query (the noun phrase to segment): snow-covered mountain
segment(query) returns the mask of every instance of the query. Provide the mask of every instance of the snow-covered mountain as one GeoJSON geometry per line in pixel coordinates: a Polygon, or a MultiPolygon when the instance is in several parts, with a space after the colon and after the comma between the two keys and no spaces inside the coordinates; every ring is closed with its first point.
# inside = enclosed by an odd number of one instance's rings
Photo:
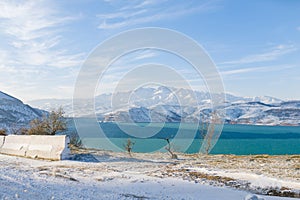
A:
{"type": "MultiPolygon", "coordinates": [[[[195,91],[184,89],[159,87],[153,88],[140,88],[132,92],[121,92],[114,94],[104,94],[97,96],[92,100],[81,99],[78,107],[74,112],[72,108],[72,100],[41,100],[31,101],[30,104],[41,109],[48,110],[61,106],[69,116],[82,117],[91,116],[94,112],[94,107],[99,120],[104,121],[137,122],[190,122],[205,121],[209,121],[211,113],[211,98],[208,92],[195,91]]],[[[226,98],[223,107],[226,112],[225,122],[235,124],[248,124],[271,125],[300,125],[300,101],[283,101],[279,99],[267,96],[259,97],[241,97],[230,94],[225,94],[226,98]]]]}
{"type": "Polygon", "coordinates": [[[12,129],[17,129],[23,127],[27,127],[31,120],[41,117],[42,115],[46,113],[47,112],[37,109],[33,108],[28,105],[24,104],[22,101],[0,91],[0,129],[5,129],[8,131],[12,131],[12,129]]]}

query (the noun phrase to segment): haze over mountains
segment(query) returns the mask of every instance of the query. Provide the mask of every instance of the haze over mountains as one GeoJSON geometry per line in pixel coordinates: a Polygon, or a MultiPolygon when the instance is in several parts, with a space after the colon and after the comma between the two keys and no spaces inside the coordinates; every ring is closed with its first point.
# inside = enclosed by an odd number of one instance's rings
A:
{"type": "MultiPolygon", "coordinates": [[[[211,110],[211,105],[210,94],[207,92],[193,91],[186,89],[182,89],[172,88],[173,92],[164,87],[144,87],[132,92],[121,92],[114,94],[103,94],[95,97],[95,110],[99,121],[142,122],[197,122],[201,117],[201,121],[209,121],[211,110]],[[111,105],[112,98],[118,101],[114,106],[111,105]]],[[[262,97],[241,97],[229,94],[226,94],[226,101],[223,108],[226,110],[226,123],[237,124],[275,125],[300,125],[300,101],[285,101],[275,98],[266,96],[262,97]]],[[[80,104],[74,113],[71,99],[45,99],[28,102],[33,106],[49,111],[50,110],[62,106],[68,116],[83,117],[88,117],[94,112],[93,100],[80,100],[80,104]]]]}

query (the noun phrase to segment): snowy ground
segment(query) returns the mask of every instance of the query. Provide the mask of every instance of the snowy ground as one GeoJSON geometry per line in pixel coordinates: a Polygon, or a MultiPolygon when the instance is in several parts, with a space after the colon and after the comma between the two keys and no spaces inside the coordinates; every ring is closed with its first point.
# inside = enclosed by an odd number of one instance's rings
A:
{"type": "MultiPolygon", "coordinates": [[[[298,168],[288,170],[299,164],[299,157],[286,156],[283,162],[281,157],[276,158],[266,158],[258,157],[257,159],[249,157],[211,156],[205,156],[199,157],[183,155],[179,155],[179,160],[171,160],[167,154],[158,153],[152,154],[134,154],[132,159],[124,153],[116,153],[100,151],[92,151],[80,150],[72,160],[60,161],[53,161],[35,160],[4,155],[0,155],[0,199],[122,199],[195,199],[216,200],[220,199],[229,200],[243,200],[252,193],[266,191],[254,190],[272,187],[297,192],[300,188],[298,168]],[[244,159],[248,159],[252,163],[259,163],[261,159],[269,159],[274,166],[274,159],[280,164],[287,162],[286,173],[291,175],[290,177],[281,172],[280,180],[272,176],[271,168],[268,172],[255,173],[254,167],[248,169],[244,168],[245,163],[244,159]],[[243,183],[249,187],[243,189],[243,183]],[[232,159],[231,169],[229,163],[232,159]]],[[[295,199],[291,198],[257,195],[262,199],[268,200],[285,199],[295,199]]],[[[258,169],[267,169],[267,167],[258,167],[258,169]]],[[[273,173],[275,177],[280,175],[273,173]]]]}

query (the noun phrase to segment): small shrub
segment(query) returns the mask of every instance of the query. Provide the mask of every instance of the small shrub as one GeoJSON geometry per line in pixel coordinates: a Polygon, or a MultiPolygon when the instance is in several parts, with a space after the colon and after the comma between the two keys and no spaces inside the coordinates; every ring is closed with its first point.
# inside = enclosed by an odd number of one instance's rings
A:
{"type": "Polygon", "coordinates": [[[70,148],[74,147],[79,148],[83,146],[82,142],[78,135],[76,134],[71,134],[70,137],[70,142],[69,144],[70,148]]]}
{"type": "Polygon", "coordinates": [[[6,136],[7,134],[6,135],[6,130],[4,129],[0,129],[0,135],[2,136],[6,136]]]}
{"type": "Polygon", "coordinates": [[[20,135],[28,135],[28,129],[26,128],[21,128],[19,132],[20,135]]]}

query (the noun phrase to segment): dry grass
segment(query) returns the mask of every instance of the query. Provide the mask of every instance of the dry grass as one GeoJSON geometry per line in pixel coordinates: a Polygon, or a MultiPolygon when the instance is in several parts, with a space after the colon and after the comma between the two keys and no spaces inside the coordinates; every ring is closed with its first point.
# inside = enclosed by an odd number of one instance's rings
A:
{"type": "Polygon", "coordinates": [[[247,173],[261,174],[270,177],[294,181],[300,181],[300,155],[249,155],[245,156],[229,155],[199,155],[195,154],[189,155],[180,154],[179,156],[189,160],[190,161],[185,164],[182,163],[182,166],[191,167],[198,167],[210,169],[215,169],[228,170],[234,172],[242,171],[247,173]]]}
{"type": "Polygon", "coordinates": [[[198,172],[189,172],[189,176],[193,178],[191,179],[203,179],[215,181],[223,183],[226,183],[230,181],[234,181],[235,179],[228,177],[224,177],[212,175],[207,174],[198,172]]]}

